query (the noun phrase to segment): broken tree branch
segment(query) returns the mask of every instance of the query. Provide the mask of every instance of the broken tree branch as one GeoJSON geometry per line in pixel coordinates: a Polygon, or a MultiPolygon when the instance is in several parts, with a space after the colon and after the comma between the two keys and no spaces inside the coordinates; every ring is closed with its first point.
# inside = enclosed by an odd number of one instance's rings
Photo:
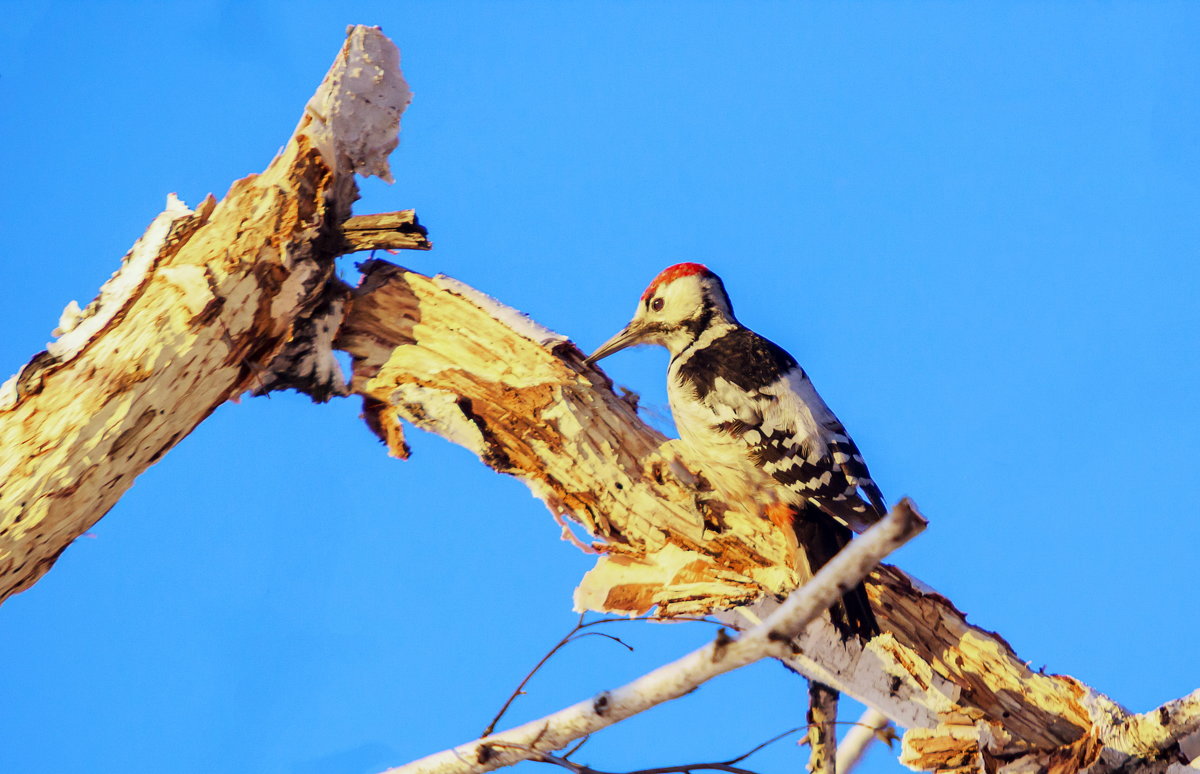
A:
{"type": "MultiPolygon", "coordinates": [[[[489,467],[522,479],[557,518],[577,520],[595,538],[600,557],[574,594],[577,609],[639,616],[654,607],[658,616],[713,614],[739,630],[767,618],[797,580],[793,567],[794,540],[757,515],[711,499],[702,477],[673,443],[640,421],[630,403],[615,394],[605,374],[583,364],[583,355],[571,342],[474,289],[446,277],[429,278],[380,261],[363,263],[364,279],[351,298],[337,344],[354,357],[353,391],[364,397],[364,417],[397,456],[407,454],[399,419],[439,434],[475,452],[489,467]]],[[[1121,731],[1137,717],[1074,678],[1032,671],[1000,636],[975,626],[950,601],[894,567],[882,565],[866,582],[883,634],[865,646],[842,642],[823,617],[813,621],[797,640],[797,651],[784,660],[791,667],[879,710],[910,730],[904,737],[904,762],[921,769],[978,770],[985,760],[1000,761],[999,768],[1108,771],[1123,763],[1155,773],[1186,754],[1170,746],[1194,730],[1190,720],[1179,720],[1165,737],[1121,731]]]]}
{"type": "Polygon", "coordinates": [[[707,680],[766,657],[781,657],[791,653],[791,640],[807,623],[826,610],[847,589],[860,582],[881,559],[920,532],[926,521],[904,500],[882,520],[840,552],[807,583],[793,592],[765,622],[734,639],[723,632],[711,643],[620,688],[609,691],[538,720],[454,748],[390,770],[386,774],[478,774],[557,750],[573,741],[664,702],[685,695],[707,680]]]}
{"type": "Polygon", "coordinates": [[[427,239],[428,231],[418,223],[414,210],[409,209],[395,212],[351,217],[342,224],[343,245],[339,252],[348,253],[377,249],[394,250],[400,249],[430,250],[433,244],[427,239]]]}
{"type": "Polygon", "coordinates": [[[807,740],[810,747],[810,757],[808,769],[812,774],[836,774],[837,744],[836,728],[838,707],[838,693],[827,685],[814,680],[809,680],[809,708],[807,714],[807,740]]]}
{"type": "MultiPolygon", "coordinates": [[[[521,477],[560,520],[575,519],[595,537],[599,560],[576,591],[576,608],[627,614],[715,614],[740,631],[776,619],[780,598],[796,587],[794,536],[736,505],[715,501],[698,469],[671,443],[636,419],[636,409],[566,340],[465,285],[444,277],[430,279],[375,260],[366,264],[363,284],[352,293],[333,278],[333,257],[350,249],[428,248],[415,218],[370,221],[343,231],[355,193],[354,173],[390,178],[387,161],[408,96],[395,48],[378,30],[356,26],[285,148],[263,174],[238,181],[219,204],[209,196],[193,212],[172,197],[92,305],[66,308],[55,341],[0,388],[0,601],[37,581],[69,543],[104,514],[131,483],[221,403],[243,391],[297,387],[319,399],[346,392],[330,348],[335,335],[355,360],[353,389],[363,396],[367,420],[398,457],[407,453],[398,419],[403,418],[470,448],[494,469],[521,477]]],[[[1200,692],[1137,716],[1072,677],[1033,673],[1000,636],[971,625],[949,601],[894,567],[881,566],[867,581],[884,633],[865,646],[843,642],[820,616],[777,656],[797,670],[862,700],[907,726],[902,760],[913,767],[946,770],[1164,773],[1200,756],[1200,692]]]]}
{"type": "Polygon", "coordinates": [[[377,28],[350,27],[345,44],[307,107],[290,141],[264,172],[235,182],[221,203],[207,197],[193,212],[172,196],[93,304],[82,311],[69,305],[53,342],[0,389],[0,601],[36,583],[68,545],[110,509],[139,474],[168,451],[223,402],[260,383],[267,368],[293,334],[294,325],[317,305],[326,289],[342,239],[339,229],[357,195],[354,173],[390,178],[387,157],[396,144],[399,119],[411,96],[399,69],[397,49],[377,28]]]}

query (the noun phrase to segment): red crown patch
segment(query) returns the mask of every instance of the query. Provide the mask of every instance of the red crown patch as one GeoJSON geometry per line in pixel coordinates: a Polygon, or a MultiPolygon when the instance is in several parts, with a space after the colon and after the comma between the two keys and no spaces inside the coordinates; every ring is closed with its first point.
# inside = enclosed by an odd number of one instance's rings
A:
{"type": "Polygon", "coordinates": [[[651,283],[643,293],[641,300],[645,301],[653,295],[656,289],[663,285],[668,284],[680,278],[697,274],[712,275],[711,271],[705,266],[698,263],[687,262],[673,265],[662,271],[651,283]]]}

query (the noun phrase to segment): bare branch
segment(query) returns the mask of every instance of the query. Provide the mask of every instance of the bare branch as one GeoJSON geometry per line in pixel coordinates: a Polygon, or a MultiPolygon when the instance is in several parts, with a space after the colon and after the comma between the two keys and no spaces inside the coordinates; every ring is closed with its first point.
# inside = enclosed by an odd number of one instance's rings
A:
{"type": "Polygon", "coordinates": [[[1153,774],[1166,771],[1173,766],[1186,766],[1200,758],[1200,688],[1187,696],[1168,702],[1155,710],[1135,715],[1108,714],[1106,723],[1096,731],[1105,742],[1100,764],[1092,768],[1092,772],[1120,771],[1124,774],[1153,774]]]}
{"type": "Polygon", "coordinates": [[[579,632],[583,625],[584,614],[581,614],[579,622],[550,649],[525,676],[513,691],[481,734],[481,738],[489,736],[494,730],[496,725],[517,698],[524,693],[524,688],[533,677],[555,654],[569,643],[574,635],[579,632]]]}
{"type": "Polygon", "coordinates": [[[352,217],[342,224],[342,232],[345,243],[340,251],[346,253],[378,249],[391,250],[405,249],[428,250],[432,249],[432,244],[428,239],[428,232],[418,221],[413,209],[401,211],[352,217]]]}
{"type": "Polygon", "coordinates": [[[536,721],[425,758],[390,770],[388,774],[462,774],[488,771],[565,747],[571,742],[663,702],[680,697],[711,678],[769,656],[778,657],[791,653],[791,638],[842,595],[843,590],[859,582],[882,558],[923,529],[926,521],[906,502],[902,502],[877,524],[834,557],[808,583],[794,591],[769,619],[736,639],[723,634],[713,642],[618,689],[607,692],[536,721]]]}
{"type": "Polygon", "coordinates": [[[396,144],[399,117],[411,96],[400,72],[398,49],[376,29],[356,25],[309,103],[290,141],[264,172],[235,182],[222,202],[207,198],[193,211],[172,197],[92,305],[81,311],[72,301],[59,324],[58,339],[0,389],[0,601],[38,581],[71,541],[88,530],[119,498],[139,474],[166,453],[223,402],[258,384],[262,374],[292,335],[294,324],[312,309],[333,273],[339,230],[357,196],[354,174],[375,174],[390,181],[387,157],[396,144]]]}
{"type": "MultiPolygon", "coordinates": [[[[36,582],[71,541],[88,529],[143,472],[224,401],[245,391],[297,387],[320,399],[347,391],[329,349],[335,334],[355,359],[353,390],[363,395],[366,418],[398,457],[407,453],[398,419],[406,419],[472,449],[492,468],[524,479],[559,521],[573,518],[594,536],[599,559],[576,591],[576,608],[631,616],[655,609],[662,618],[714,613],[734,630],[752,630],[738,641],[722,636],[679,669],[574,707],[561,717],[507,743],[509,752],[523,745],[541,755],[572,739],[568,727],[639,710],[635,686],[669,693],[706,670],[688,671],[702,652],[729,669],[755,632],[769,631],[770,652],[801,672],[870,704],[907,727],[902,758],[910,766],[948,771],[1163,772],[1200,756],[1200,691],[1138,716],[1073,678],[1032,672],[1000,636],[970,624],[948,600],[892,566],[876,568],[867,585],[884,633],[867,644],[845,643],[820,616],[800,631],[780,617],[796,597],[778,601],[797,586],[794,537],[739,504],[714,502],[703,478],[673,444],[638,420],[633,402],[616,395],[603,371],[587,366],[573,344],[473,289],[446,277],[426,278],[376,260],[365,263],[363,285],[352,293],[333,278],[333,257],[350,249],[428,249],[424,231],[408,212],[348,220],[356,173],[390,178],[387,160],[408,95],[394,46],[376,30],[355,26],[285,149],[263,174],[236,182],[223,202],[206,199],[192,211],[173,198],[126,257],[122,268],[85,310],[68,305],[53,342],[0,389],[0,601],[36,582]]],[[[470,748],[475,758],[447,753],[473,771],[508,754],[485,738],[470,748]]]]}
{"type": "Polygon", "coordinates": [[[802,727],[796,727],[783,732],[761,743],[742,755],[724,762],[731,765],[738,763],[748,758],[757,752],[772,744],[800,731],[807,731],[807,726],[802,727]]]}
{"type": "Polygon", "coordinates": [[[591,736],[584,736],[573,746],[561,756],[564,759],[568,759],[577,752],[590,740],[591,736]]]}
{"type": "Polygon", "coordinates": [[[808,770],[814,774],[836,774],[837,745],[836,728],[838,704],[838,692],[826,685],[814,680],[809,680],[809,707],[807,715],[807,738],[810,749],[810,759],[808,770]]]}
{"type": "Polygon", "coordinates": [[[870,744],[885,730],[890,730],[890,722],[886,716],[876,710],[868,708],[845,735],[836,752],[836,769],[839,774],[849,774],[861,760],[870,744]]]}
{"type": "MultiPolygon", "coordinates": [[[[440,434],[474,451],[495,470],[521,478],[558,519],[575,519],[593,535],[602,553],[575,593],[576,608],[639,616],[654,608],[659,616],[711,614],[737,630],[753,627],[772,613],[779,597],[795,587],[794,538],[736,504],[714,502],[682,450],[638,420],[632,405],[617,395],[603,373],[584,365],[582,355],[571,343],[476,290],[446,277],[428,278],[379,261],[364,264],[364,282],[355,292],[339,342],[355,358],[353,390],[364,396],[365,414],[396,455],[405,452],[399,419],[440,434]]],[[[787,665],[877,709],[907,728],[903,760],[917,769],[979,768],[986,755],[1011,767],[1076,769],[1109,765],[1101,752],[1119,757],[1139,748],[1116,733],[1132,716],[1113,701],[1071,677],[1033,671],[999,635],[971,624],[949,600],[896,568],[883,565],[866,581],[873,608],[884,632],[864,647],[843,641],[826,621],[817,618],[801,635],[787,665]]]]}
{"type": "MultiPolygon", "coordinates": [[[[624,774],[689,774],[695,771],[721,771],[730,774],[759,774],[751,770],[734,766],[726,762],[707,762],[641,769],[622,773],[624,774]]],[[[554,764],[579,774],[616,774],[570,761],[566,758],[537,752],[527,746],[515,745],[500,745],[504,747],[529,752],[532,760],[554,764]]]]}
{"type": "Polygon", "coordinates": [[[572,642],[576,641],[585,637],[600,637],[608,639],[621,645],[631,652],[635,649],[618,637],[601,632],[584,632],[579,634],[572,636],[570,640],[572,642]]]}
{"type": "MultiPolygon", "coordinates": [[[[806,729],[806,727],[796,727],[781,733],[757,745],[741,755],[728,760],[647,768],[623,773],[626,774],[686,774],[693,771],[704,770],[712,770],[728,772],[735,774],[754,774],[756,773],[735,765],[745,760],[765,748],[791,735],[806,729]]],[[[568,752],[561,756],[554,756],[544,753],[536,753],[534,760],[550,763],[564,767],[581,774],[613,774],[589,766],[578,764],[569,760],[570,756],[579,749],[589,737],[585,737],[568,752]]],[[[527,747],[512,745],[516,749],[531,749],[527,747]]]]}
{"type": "MultiPolygon", "coordinates": [[[[624,772],[621,774],[689,774],[695,771],[721,771],[733,774],[756,774],[756,772],[736,765],[765,748],[793,734],[807,730],[808,726],[791,728],[757,745],[745,753],[729,760],[653,767],[624,772]]],[[[589,737],[585,737],[563,756],[555,756],[544,752],[540,752],[527,745],[520,745],[501,743],[496,746],[526,751],[532,755],[531,760],[553,764],[580,774],[616,774],[569,760],[570,756],[580,748],[589,737]]]]}
{"type": "MultiPolygon", "coordinates": [[[[586,614],[581,614],[579,621],[562,639],[547,652],[522,680],[505,702],[481,735],[485,737],[492,733],[499,721],[519,696],[524,694],[524,688],[536,673],[562,648],[583,636],[600,636],[613,640],[633,652],[634,648],[615,636],[599,632],[588,632],[580,634],[581,630],[589,627],[607,623],[657,620],[648,617],[632,618],[606,618],[585,622],[584,618],[586,614]]],[[[718,622],[699,618],[680,618],[671,620],[703,622],[716,624],[718,622]]]]}

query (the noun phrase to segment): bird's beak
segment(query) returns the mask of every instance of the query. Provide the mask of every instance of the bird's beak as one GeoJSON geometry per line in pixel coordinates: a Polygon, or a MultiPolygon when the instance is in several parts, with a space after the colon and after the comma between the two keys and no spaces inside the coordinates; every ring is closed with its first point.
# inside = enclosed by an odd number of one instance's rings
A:
{"type": "Polygon", "coordinates": [[[633,321],[603,344],[585,359],[585,364],[592,365],[599,360],[625,348],[641,343],[647,332],[645,326],[633,321]]]}

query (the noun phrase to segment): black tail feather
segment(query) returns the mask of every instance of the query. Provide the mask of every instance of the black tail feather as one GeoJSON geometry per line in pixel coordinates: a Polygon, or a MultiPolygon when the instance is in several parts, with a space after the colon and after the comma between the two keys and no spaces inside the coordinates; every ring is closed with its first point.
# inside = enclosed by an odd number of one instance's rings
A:
{"type": "Polygon", "coordinates": [[[854,635],[866,642],[881,633],[876,619],[870,605],[865,586],[860,583],[844,595],[841,602],[835,605],[831,610],[831,615],[834,625],[845,640],[854,635]],[[843,622],[839,623],[839,617],[844,618],[843,622]]]}
{"type": "MultiPolygon", "coordinates": [[[[802,510],[795,518],[794,527],[800,547],[807,558],[810,570],[814,573],[827,562],[851,540],[853,534],[849,528],[839,523],[818,509],[810,506],[802,510]]],[[[879,626],[871,607],[865,586],[861,583],[845,593],[840,602],[834,604],[830,610],[831,621],[844,640],[856,636],[864,642],[880,634],[879,626]]]]}

